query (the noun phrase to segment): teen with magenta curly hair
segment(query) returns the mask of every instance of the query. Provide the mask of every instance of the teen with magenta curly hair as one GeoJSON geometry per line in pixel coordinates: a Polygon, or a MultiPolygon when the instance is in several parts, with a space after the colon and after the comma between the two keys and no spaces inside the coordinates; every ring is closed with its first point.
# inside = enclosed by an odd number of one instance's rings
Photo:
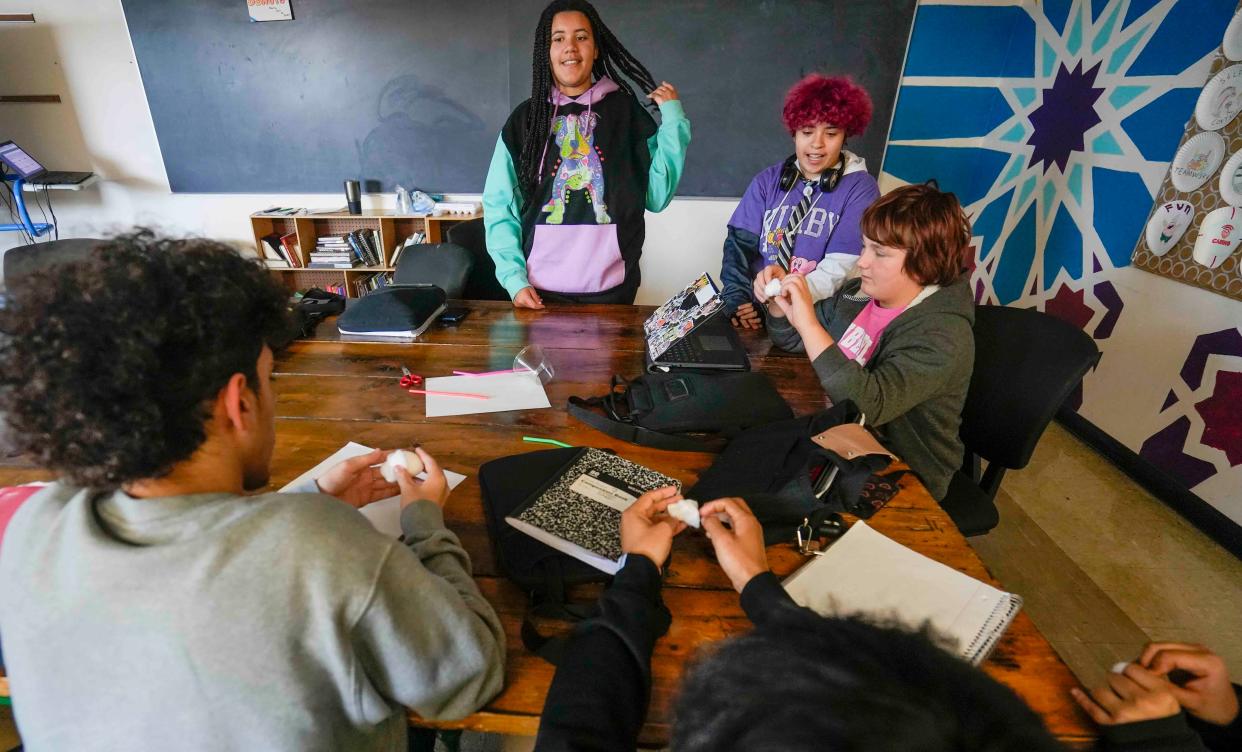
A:
{"type": "Polygon", "coordinates": [[[11,293],[0,319],[0,409],[11,444],[60,479],[27,499],[0,533],[0,635],[22,737],[29,749],[406,749],[408,706],[429,718],[459,718],[476,710],[501,689],[505,644],[502,626],[470,576],[468,556],[442,520],[449,489],[439,464],[419,448],[428,472],[422,482],[398,469],[398,484],[386,483],[374,466],[385,458],[382,449],[338,464],[292,493],[265,493],[276,434],[272,352],[287,341],[286,293],[259,264],[212,240],[164,240],[140,233],[111,240],[86,261],[36,272],[11,293]],[[400,494],[403,540],[378,533],[354,508],[400,494]]]}
{"type": "Polygon", "coordinates": [[[857,261],[863,244],[858,225],[863,212],[879,195],[878,186],[862,158],[844,149],[847,138],[862,134],[871,119],[872,107],[867,92],[848,78],[811,74],[798,81],[787,93],[782,114],[785,127],[793,138],[794,154],[762,171],[753,178],[728,224],[721,271],[725,307],[738,327],[759,328],[763,319],[751,295],[752,281],[762,275],[764,283],[790,272],[805,275],[815,300],[832,296],[857,261]]]}
{"type": "Polygon", "coordinates": [[[496,276],[517,307],[542,308],[543,302],[632,303],[640,282],[639,261],[645,236],[644,210],[660,212],[670,203],[683,169],[690,129],[675,88],[666,81],[657,86],[648,71],[616,38],[586,0],[555,0],[544,9],[535,32],[531,97],[513,111],[500,134],[486,180],[483,201],[487,248],[496,265],[496,276]],[[638,97],[658,104],[662,121],[658,128],[638,97]]]}
{"type": "Polygon", "coordinates": [[[831,401],[852,400],[887,447],[908,463],[937,501],[944,498],[954,471],[961,465],[965,450],[958,433],[974,360],[974,304],[969,284],[971,226],[956,197],[931,185],[907,185],[884,195],[865,211],[860,224],[865,246],[856,266],[861,275],[844,283],[832,297],[816,302],[807,277],[793,273],[780,280],[780,293],[768,299],[761,276],[754,284],[755,299],[768,304],[768,333],[776,347],[806,354],[831,401]]]}

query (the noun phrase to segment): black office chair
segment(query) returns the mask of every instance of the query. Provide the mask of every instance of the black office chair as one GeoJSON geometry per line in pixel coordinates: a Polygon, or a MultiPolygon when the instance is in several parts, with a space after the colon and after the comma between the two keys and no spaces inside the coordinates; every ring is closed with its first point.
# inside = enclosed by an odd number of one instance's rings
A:
{"type": "Polygon", "coordinates": [[[441,288],[449,299],[462,299],[470,273],[474,265],[469,251],[451,243],[413,245],[401,253],[393,278],[396,284],[410,284],[431,283],[441,288]]]}
{"type": "Polygon", "coordinates": [[[467,282],[463,297],[472,300],[490,300],[507,301],[511,298],[497,280],[494,262],[487,250],[486,245],[484,224],[482,218],[452,224],[447,231],[447,241],[468,250],[474,261],[474,267],[467,282]]]}
{"type": "Polygon", "coordinates": [[[4,252],[3,265],[4,286],[11,291],[21,278],[36,270],[84,259],[88,256],[93,249],[106,241],[93,238],[74,238],[35,243],[12,248],[4,252]]]}
{"type": "Polygon", "coordinates": [[[1000,522],[994,499],[1007,469],[1024,469],[1050,420],[1086,374],[1097,364],[1101,355],[1094,341],[1080,329],[1053,316],[1032,310],[995,306],[977,306],[974,330],[976,347],[975,362],[959,433],[967,449],[962,470],[953,477],[942,506],[965,536],[985,534],[1000,522]],[[980,473],[981,459],[987,461],[986,472],[980,473]]]}

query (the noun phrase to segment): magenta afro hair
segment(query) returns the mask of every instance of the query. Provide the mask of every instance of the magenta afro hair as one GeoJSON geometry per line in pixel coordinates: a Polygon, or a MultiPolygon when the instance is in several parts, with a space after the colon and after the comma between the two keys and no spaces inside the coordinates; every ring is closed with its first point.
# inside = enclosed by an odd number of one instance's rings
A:
{"type": "Polygon", "coordinates": [[[829,77],[819,74],[809,74],[796,83],[787,93],[782,114],[783,122],[791,135],[802,126],[826,123],[844,130],[847,136],[860,135],[870,121],[872,110],[871,101],[867,91],[847,77],[829,77]]]}

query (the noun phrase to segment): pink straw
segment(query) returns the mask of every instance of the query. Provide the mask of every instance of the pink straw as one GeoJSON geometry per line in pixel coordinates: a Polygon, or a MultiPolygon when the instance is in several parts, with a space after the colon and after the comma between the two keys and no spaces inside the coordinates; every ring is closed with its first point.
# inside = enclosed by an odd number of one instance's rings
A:
{"type": "Polygon", "coordinates": [[[409,389],[407,393],[414,394],[418,394],[453,397],[459,397],[486,400],[491,398],[489,395],[443,391],[415,389],[409,389]]]}
{"type": "Polygon", "coordinates": [[[477,377],[494,375],[511,373],[524,372],[529,369],[505,369],[501,370],[479,373],[454,370],[453,373],[455,375],[477,377]]]}

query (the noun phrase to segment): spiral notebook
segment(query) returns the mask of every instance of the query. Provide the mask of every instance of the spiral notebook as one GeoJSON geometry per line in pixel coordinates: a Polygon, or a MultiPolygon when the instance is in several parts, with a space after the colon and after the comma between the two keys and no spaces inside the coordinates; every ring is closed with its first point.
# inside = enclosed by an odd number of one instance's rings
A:
{"type": "Polygon", "coordinates": [[[865,522],[858,521],[821,556],[816,557],[785,580],[783,585],[796,602],[826,616],[857,614],[885,619],[895,619],[915,629],[927,622],[935,631],[956,642],[961,657],[977,665],[986,658],[1020,610],[1023,602],[1020,596],[1000,590],[909,549],[870,528],[865,522]]]}

